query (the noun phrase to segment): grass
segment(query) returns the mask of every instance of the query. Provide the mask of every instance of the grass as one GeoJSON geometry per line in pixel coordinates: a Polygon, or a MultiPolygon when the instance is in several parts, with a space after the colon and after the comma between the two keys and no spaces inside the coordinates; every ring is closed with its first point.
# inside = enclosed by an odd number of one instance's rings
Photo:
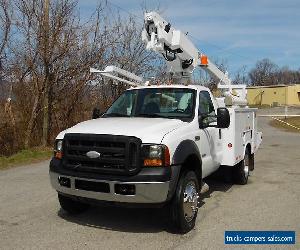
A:
{"type": "Polygon", "coordinates": [[[0,156],[0,170],[6,169],[8,168],[32,163],[37,162],[48,159],[52,156],[53,152],[54,151],[50,148],[34,148],[26,150],[21,150],[21,151],[17,153],[7,157],[5,156],[0,156]]]}
{"type": "MultiPolygon", "coordinates": [[[[270,125],[274,127],[282,129],[289,132],[293,132],[300,133],[300,130],[297,129],[287,125],[288,124],[285,124],[276,120],[272,119],[270,122],[270,125]]],[[[299,128],[300,128],[300,117],[289,117],[285,119],[283,116],[282,118],[278,118],[281,120],[299,128]]]]}

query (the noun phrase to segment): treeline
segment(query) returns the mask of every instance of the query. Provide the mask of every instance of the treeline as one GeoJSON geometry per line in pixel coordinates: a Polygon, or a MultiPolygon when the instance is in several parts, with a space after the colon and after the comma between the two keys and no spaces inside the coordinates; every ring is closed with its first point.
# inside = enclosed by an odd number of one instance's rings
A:
{"type": "Polygon", "coordinates": [[[296,70],[292,70],[287,67],[288,66],[280,67],[270,60],[268,59],[264,59],[257,62],[255,67],[251,70],[250,71],[248,75],[249,76],[249,80],[248,81],[250,85],[259,86],[269,85],[288,84],[300,84],[300,69],[296,70]]]}
{"type": "MultiPolygon", "coordinates": [[[[152,76],[163,81],[167,79],[164,62],[157,54],[147,51],[141,39],[142,22],[137,21],[135,17],[123,16],[105,0],[101,1],[90,17],[81,17],[79,8],[76,0],[0,0],[0,155],[8,155],[14,153],[23,148],[52,145],[55,137],[59,132],[79,122],[90,118],[93,108],[98,107],[103,112],[111,103],[127,86],[121,85],[115,85],[111,82],[98,76],[89,73],[89,67],[103,69],[108,65],[114,65],[139,75],[147,77],[152,76]]],[[[257,62],[253,69],[246,71],[246,67],[242,67],[234,77],[233,82],[238,84],[245,83],[251,85],[263,85],[300,83],[300,71],[291,70],[285,67],[281,69],[267,58],[257,62]]],[[[217,82],[203,74],[198,80],[194,78],[194,82],[205,83],[212,88],[216,87],[217,82]]],[[[224,72],[227,68],[225,63],[217,63],[224,72]]]]}
{"type": "Polygon", "coordinates": [[[100,2],[95,11],[89,18],[81,16],[76,0],[0,0],[0,135],[0,155],[12,154],[20,149],[40,145],[46,146],[51,145],[58,132],[79,122],[91,117],[91,110],[96,106],[103,110],[122,92],[122,87],[108,84],[101,77],[89,74],[89,67],[95,67],[101,69],[111,64],[138,74],[146,72],[153,72],[159,74],[161,68],[159,60],[155,54],[145,50],[140,36],[142,27],[134,18],[122,15],[105,1],[100,2]]]}
{"type": "MultiPolygon", "coordinates": [[[[300,84],[300,68],[297,70],[293,70],[286,66],[280,67],[269,59],[265,58],[261,60],[258,60],[254,67],[249,70],[248,71],[246,66],[242,66],[234,75],[231,75],[231,77],[233,84],[245,84],[249,86],[262,86],[279,85],[300,84]]],[[[211,89],[216,89],[219,82],[218,80],[212,78],[206,74],[202,72],[197,80],[198,83],[205,83],[211,89]]],[[[218,60],[214,63],[224,72],[228,70],[228,64],[224,61],[218,61],[218,60]]]]}

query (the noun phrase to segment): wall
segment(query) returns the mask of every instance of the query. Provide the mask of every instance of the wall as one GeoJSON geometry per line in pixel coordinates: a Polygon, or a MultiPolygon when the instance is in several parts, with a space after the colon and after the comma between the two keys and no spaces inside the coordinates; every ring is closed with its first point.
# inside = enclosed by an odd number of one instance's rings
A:
{"type": "Polygon", "coordinates": [[[286,94],[287,88],[285,87],[262,87],[260,88],[251,88],[247,89],[247,97],[249,105],[267,105],[272,106],[281,105],[285,105],[286,101],[286,94]]]}
{"type": "Polygon", "coordinates": [[[270,106],[283,105],[299,105],[300,107],[300,84],[296,84],[298,85],[280,86],[275,86],[277,85],[266,87],[251,87],[247,88],[247,97],[249,105],[266,105],[270,106]]]}
{"type": "Polygon", "coordinates": [[[300,84],[296,84],[298,85],[288,86],[288,93],[287,104],[290,105],[300,105],[300,84]]]}

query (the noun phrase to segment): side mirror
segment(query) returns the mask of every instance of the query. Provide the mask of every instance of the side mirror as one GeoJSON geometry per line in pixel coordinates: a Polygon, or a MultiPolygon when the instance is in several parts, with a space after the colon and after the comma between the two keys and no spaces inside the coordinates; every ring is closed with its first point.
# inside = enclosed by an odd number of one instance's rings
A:
{"type": "Polygon", "coordinates": [[[102,116],[102,114],[98,108],[94,108],[93,111],[92,115],[92,119],[96,119],[102,116]]]}
{"type": "Polygon", "coordinates": [[[230,116],[229,112],[227,108],[221,107],[223,108],[218,108],[217,111],[217,127],[220,128],[228,128],[230,124],[230,116]]]}

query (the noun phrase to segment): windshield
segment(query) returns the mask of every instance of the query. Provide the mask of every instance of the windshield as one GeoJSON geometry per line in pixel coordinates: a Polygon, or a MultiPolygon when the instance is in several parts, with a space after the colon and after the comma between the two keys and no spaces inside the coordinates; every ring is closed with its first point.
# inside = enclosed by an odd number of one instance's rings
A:
{"type": "Polygon", "coordinates": [[[112,105],[106,112],[103,117],[152,117],[176,119],[180,119],[186,121],[191,120],[194,116],[194,110],[196,91],[191,89],[183,88],[146,88],[144,89],[138,89],[128,90],[123,93],[112,105]]]}

